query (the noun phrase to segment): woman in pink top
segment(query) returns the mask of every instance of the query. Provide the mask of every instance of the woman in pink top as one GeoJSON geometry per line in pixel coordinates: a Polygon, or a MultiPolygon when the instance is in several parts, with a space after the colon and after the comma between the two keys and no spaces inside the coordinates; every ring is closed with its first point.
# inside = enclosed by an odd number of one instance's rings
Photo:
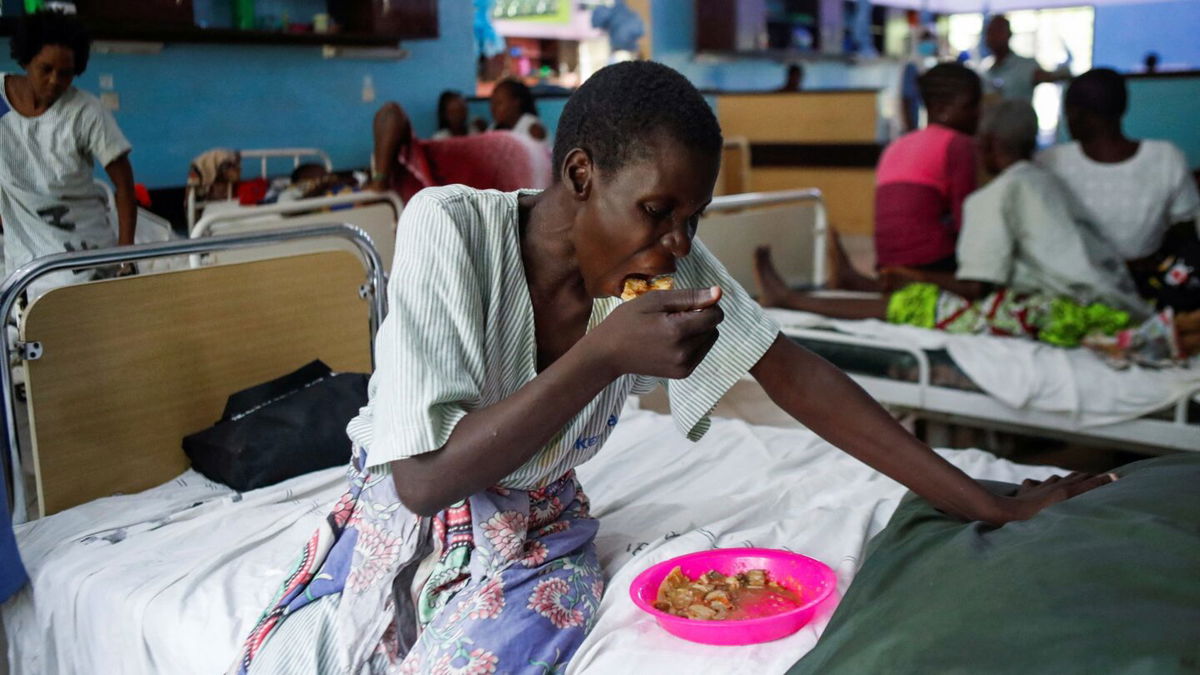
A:
{"type": "Polygon", "coordinates": [[[878,270],[905,267],[953,272],[956,266],[954,255],[960,225],[963,199],[976,187],[973,135],[978,124],[982,91],[980,79],[972,70],[958,64],[944,63],[933,67],[919,79],[920,92],[928,113],[929,126],[901,137],[885,148],[877,167],[876,212],[874,237],[878,270]]]}

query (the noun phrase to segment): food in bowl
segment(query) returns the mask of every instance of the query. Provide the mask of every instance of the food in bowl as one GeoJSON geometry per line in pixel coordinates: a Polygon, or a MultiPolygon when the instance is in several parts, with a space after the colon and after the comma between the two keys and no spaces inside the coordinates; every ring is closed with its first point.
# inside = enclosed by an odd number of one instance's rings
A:
{"type": "Polygon", "coordinates": [[[726,576],[714,570],[707,571],[694,580],[689,579],[677,565],[660,584],[653,608],[680,617],[707,621],[740,620],[762,616],[764,607],[771,606],[773,614],[782,609],[791,609],[801,605],[801,601],[795,592],[781,586],[763,569],[752,569],[733,575],[726,576]]]}

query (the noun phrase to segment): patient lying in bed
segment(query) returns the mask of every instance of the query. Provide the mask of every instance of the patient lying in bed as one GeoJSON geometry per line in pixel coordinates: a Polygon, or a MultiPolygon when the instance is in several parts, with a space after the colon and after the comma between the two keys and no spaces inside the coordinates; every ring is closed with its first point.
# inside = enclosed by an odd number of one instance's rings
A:
{"type": "Polygon", "coordinates": [[[981,156],[989,170],[1000,175],[987,186],[972,194],[964,204],[963,228],[956,251],[960,267],[955,274],[901,268],[888,270],[885,276],[897,289],[881,299],[835,299],[815,297],[788,289],[771,262],[769,250],[760,248],[755,257],[761,303],[851,319],[874,318],[953,332],[1027,337],[1063,347],[1089,346],[1113,365],[1168,365],[1200,351],[1200,311],[1176,315],[1169,310],[1152,316],[1150,305],[1137,296],[1134,284],[1121,260],[1078,214],[1070,194],[1053,175],[1028,161],[1035,146],[1037,125],[1035,113],[1027,103],[1008,101],[996,106],[980,125],[981,156]]]}

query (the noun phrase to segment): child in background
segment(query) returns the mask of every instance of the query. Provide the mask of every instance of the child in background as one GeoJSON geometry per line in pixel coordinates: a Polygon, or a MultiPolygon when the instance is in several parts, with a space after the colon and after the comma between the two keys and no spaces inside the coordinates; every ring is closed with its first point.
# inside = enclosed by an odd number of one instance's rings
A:
{"type": "Polygon", "coordinates": [[[356,189],[351,180],[347,181],[337,174],[329,171],[322,163],[307,163],[297,167],[291,175],[288,187],[279,193],[278,202],[287,202],[302,199],[323,196],[331,196],[356,189]]]}
{"type": "Polygon", "coordinates": [[[478,131],[469,124],[469,113],[466,99],[459,92],[452,90],[445,90],[439,96],[437,113],[438,119],[438,128],[431,138],[433,140],[471,135],[478,131]]]}
{"type": "Polygon", "coordinates": [[[539,142],[546,143],[548,136],[547,131],[539,119],[532,93],[526,85],[515,79],[506,79],[496,84],[490,99],[491,110],[494,121],[489,130],[506,130],[529,137],[539,142]]]}

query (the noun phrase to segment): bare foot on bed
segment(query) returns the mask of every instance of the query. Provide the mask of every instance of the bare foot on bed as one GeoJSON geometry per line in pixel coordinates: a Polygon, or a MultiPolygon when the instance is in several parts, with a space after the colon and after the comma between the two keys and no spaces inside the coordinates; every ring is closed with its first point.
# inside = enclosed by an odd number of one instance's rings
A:
{"type": "Polygon", "coordinates": [[[853,265],[842,243],[840,235],[831,229],[829,232],[828,247],[831,258],[832,273],[828,283],[830,288],[846,290],[879,292],[884,289],[880,280],[860,273],[853,265]]]}
{"type": "Polygon", "coordinates": [[[759,303],[766,307],[777,307],[786,306],[788,297],[791,291],[778,273],[773,263],[769,246],[760,246],[755,249],[754,260],[754,273],[759,292],[758,297],[759,303]]]}

